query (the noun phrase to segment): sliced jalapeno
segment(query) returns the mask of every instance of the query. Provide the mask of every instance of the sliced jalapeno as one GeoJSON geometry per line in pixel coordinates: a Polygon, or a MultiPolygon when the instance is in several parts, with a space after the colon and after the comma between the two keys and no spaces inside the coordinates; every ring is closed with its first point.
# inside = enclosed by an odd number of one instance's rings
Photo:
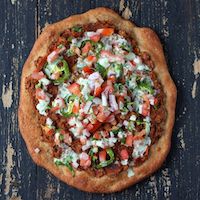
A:
{"type": "Polygon", "coordinates": [[[110,159],[99,163],[96,167],[98,169],[105,167],[113,163],[114,159],[115,159],[114,155],[114,151],[113,153],[112,149],[106,149],[107,154],[109,155],[110,159]]]}

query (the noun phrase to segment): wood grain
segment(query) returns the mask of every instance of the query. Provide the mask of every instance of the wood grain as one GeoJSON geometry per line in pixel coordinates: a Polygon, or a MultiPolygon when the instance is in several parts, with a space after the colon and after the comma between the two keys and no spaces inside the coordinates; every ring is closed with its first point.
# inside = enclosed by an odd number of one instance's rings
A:
{"type": "Polygon", "coordinates": [[[136,0],[132,1],[120,0],[100,1],[102,0],[65,0],[61,1],[45,0],[0,0],[0,17],[1,21],[0,26],[0,75],[1,83],[0,92],[1,96],[0,109],[0,199],[24,200],[45,199],[79,199],[110,200],[121,199],[128,200],[134,199],[138,200],[149,199],[189,199],[196,200],[200,199],[200,144],[200,126],[199,122],[200,114],[200,83],[199,72],[194,74],[193,67],[193,63],[199,62],[200,56],[200,0],[178,0],[174,1],[166,0],[136,0]],[[103,6],[111,8],[119,13],[126,18],[134,21],[137,25],[151,27],[157,32],[163,44],[168,63],[169,70],[178,88],[178,99],[176,113],[176,121],[172,141],[172,149],[164,165],[161,169],[146,180],[122,192],[108,195],[101,194],[97,195],[82,192],[72,188],[59,181],[45,170],[35,165],[28,154],[26,147],[19,133],[17,119],[17,111],[19,96],[19,86],[22,67],[30,51],[35,40],[42,30],[47,24],[52,23],[76,13],[80,13],[99,6],[103,6]],[[191,94],[195,82],[195,96],[191,94]]]}

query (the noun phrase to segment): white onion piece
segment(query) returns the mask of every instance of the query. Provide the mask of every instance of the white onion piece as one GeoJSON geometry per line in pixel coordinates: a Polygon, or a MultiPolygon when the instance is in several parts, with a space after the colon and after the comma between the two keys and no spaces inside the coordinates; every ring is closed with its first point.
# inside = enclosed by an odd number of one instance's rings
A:
{"type": "Polygon", "coordinates": [[[89,100],[84,107],[83,110],[84,113],[87,114],[92,104],[91,100],[90,102],[89,100]]]}
{"type": "Polygon", "coordinates": [[[100,98],[96,97],[93,99],[93,103],[96,104],[101,104],[102,102],[100,98]]]}
{"type": "Polygon", "coordinates": [[[107,104],[108,106],[107,97],[105,93],[106,92],[102,92],[101,96],[102,100],[102,106],[107,106],[107,104]]]}
{"type": "Polygon", "coordinates": [[[87,136],[88,138],[90,136],[90,132],[86,129],[83,130],[83,135],[87,136]]]}
{"type": "Polygon", "coordinates": [[[80,154],[80,159],[87,160],[89,159],[89,157],[87,153],[83,152],[80,154]]]}
{"type": "Polygon", "coordinates": [[[115,95],[111,94],[109,96],[109,101],[111,108],[115,111],[119,110],[118,109],[118,105],[116,101],[115,95]]]}

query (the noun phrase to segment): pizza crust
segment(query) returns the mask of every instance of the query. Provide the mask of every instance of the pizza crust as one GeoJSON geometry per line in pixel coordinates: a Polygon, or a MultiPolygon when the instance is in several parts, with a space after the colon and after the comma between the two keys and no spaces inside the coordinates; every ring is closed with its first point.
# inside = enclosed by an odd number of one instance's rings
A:
{"type": "Polygon", "coordinates": [[[21,81],[20,100],[18,112],[20,130],[24,140],[25,140],[28,150],[35,163],[45,168],[61,180],[70,185],[84,191],[99,193],[106,193],[119,191],[136,183],[155,172],[163,163],[170,149],[172,131],[175,115],[176,93],[177,93],[176,88],[169,74],[161,44],[156,34],[150,28],[139,28],[129,21],[122,18],[112,10],[105,8],[97,8],[80,15],[75,15],[49,26],[45,28],[35,43],[33,48],[27,60],[24,65],[22,73],[21,81]],[[58,37],[60,33],[66,29],[76,25],[94,23],[98,21],[107,21],[110,23],[115,25],[117,29],[124,30],[135,38],[141,51],[145,51],[149,53],[155,65],[155,70],[160,80],[166,95],[166,102],[167,116],[166,123],[164,128],[165,130],[159,140],[155,144],[151,146],[149,157],[142,165],[134,168],[135,175],[129,178],[127,176],[127,172],[125,171],[116,176],[111,176],[105,175],[99,178],[91,176],[84,171],[76,171],[76,176],[73,177],[67,168],[63,166],[57,167],[53,162],[50,144],[41,141],[41,129],[38,123],[33,103],[29,94],[25,87],[25,78],[31,74],[34,69],[34,61],[40,56],[44,56],[49,46],[53,40],[58,37]],[[37,148],[41,149],[39,153],[34,150],[37,148]]]}

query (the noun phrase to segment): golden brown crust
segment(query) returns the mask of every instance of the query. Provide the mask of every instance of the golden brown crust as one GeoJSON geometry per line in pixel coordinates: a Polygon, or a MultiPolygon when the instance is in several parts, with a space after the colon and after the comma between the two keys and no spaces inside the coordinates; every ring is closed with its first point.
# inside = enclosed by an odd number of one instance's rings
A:
{"type": "Polygon", "coordinates": [[[170,149],[171,141],[171,137],[175,114],[176,94],[176,88],[169,74],[161,44],[156,34],[150,28],[138,28],[129,21],[123,19],[112,10],[105,8],[97,8],[84,13],[84,14],[72,16],[59,22],[46,27],[35,43],[33,48],[23,68],[21,80],[20,102],[18,111],[20,131],[27,145],[28,150],[35,163],[45,168],[57,177],[66,183],[79,189],[90,192],[98,192],[105,193],[119,191],[136,183],[148,176],[158,169],[164,161],[170,149]],[[116,26],[116,28],[123,30],[132,35],[136,40],[140,49],[149,53],[155,65],[155,69],[166,93],[166,108],[168,113],[166,123],[164,128],[165,130],[158,142],[151,147],[149,158],[141,165],[134,168],[135,175],[129,179],[127,176],[127,172],[123,172],[116,176],[109,176],[107,175],[100,178],[90,176],[89,174],[84,171],[76,171],[76,176],[73,178],[68,170],[63,166],[56,167],[52,159],[50,146],[46,143],[41,141],[41,130],[36,117],[33,104],[30,96],[25,88],[25,78],[33,72],[34,68],[34,61],[40,56],[45,55],[49,44],[62,32],[67,28],[71,27],[77,24],[85,24],[94,23],[98,21],[107,21],[116,26]],[[37,153],[33,150],[38,147],[41,151],[37,153]]]}

